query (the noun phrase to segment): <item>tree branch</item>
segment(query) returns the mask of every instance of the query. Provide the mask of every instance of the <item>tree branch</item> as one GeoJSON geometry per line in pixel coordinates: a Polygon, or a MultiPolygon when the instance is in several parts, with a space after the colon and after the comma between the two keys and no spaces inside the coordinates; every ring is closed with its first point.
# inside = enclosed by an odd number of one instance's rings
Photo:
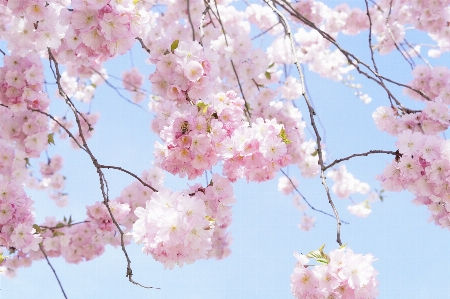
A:
{"type": "Polygon", "coordinates": [[[49,260],[47,255],[42,246],[42,244],[39,244],[39,247],[44,256],[47,261],[48,264],[53,272],[55,277],[56,277],[57,281],[64,296],[64,298],[68,299],[67,298],[67,297],[63,287],[55,270],[49,260]]]}
{"type": "Polygon", "coordinates": [[[389,154],[397,156],[398,154],[397,152],[381,150],[371,150],[368,152],[358,154],[354,154],[345,158],[337,159],[330,164],[325,167],[324,170],[326,170],[341,162],[348,160],[349,160],[352,158],[362,156],[367,156],[370,154],[379,154],[377,153],[389,154]]]}

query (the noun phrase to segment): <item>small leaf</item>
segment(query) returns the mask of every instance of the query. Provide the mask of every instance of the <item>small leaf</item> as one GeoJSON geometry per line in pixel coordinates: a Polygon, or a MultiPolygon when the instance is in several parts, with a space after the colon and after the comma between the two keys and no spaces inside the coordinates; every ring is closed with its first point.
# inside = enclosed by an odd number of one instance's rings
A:
{"type": "Polygon", "coordinates": [[[283,127],[280,132],[278,136],[279,137],[282,139],[285,144],[290,144],[291,142],[287,137],[286,131],[285,131],[284,127],[283,127]]]}
{"type": "Polygon", "coordinates": [[[318,154],[318,150],[314,151],[311,155],[313,156],[317,156],[318,154]]]}
{"type": "Polygon", "coordinates": [[[55,145],[54,138],[54,133],[50,133],[52,134],[48,134],[48,144],[52,144],[55,145]]]}
{"type": "Polygon", "coordinates": [[[346,243],[342,245],[338,248],[341,249],[345,249],[347,247],[347,243],[346,243]]]}
{"type": "Polygon", "coordinates": [[[273,67],[274,65],[274,63],[273,63],[269,65],[268,68],[269,69],[273,67]]]}
{"type": "Polygon", "coordinates": [[[65,235],[63,232],[57,231],[53,231],[53,236],[55,237],[65,235]]]}
{"type": "Polygon", "coordinates": [[[322,264],[328,264],[330,260],[329,256],[323,252],[323,250],[325,246],[325,244],[318,249],[319,250],[314,250],[310,252],[305,257],[317,259],[316,260],[316,261],[322,264]]]}
{"type": "Polygon", "coordinates": [[[61,228],[65,226],[66,225],[62,223],[58,223],[55,227],[57,228],[61,228]]]}
{"type": "Polygon", "coordinates": [[[35,224],[33,224],[33,228],[35,229],[37,234],[40,234],[42,231],[41,227],[39,225],[35,224]]]}
{"type": "Polygon", "coordinates": [[[271,74],[270,73],[266,71],[265,73],[265,77],[270,80],[271,78],[271,74]]]}
{"type": "Polygon", "coordinates": [[[200,113],[205,114],[207,112],[208,106],[208,105],[202,102],[198,102],[197,104],[198,110],[198,112],[202,112],[200,113]]]}
{"type": "Polygon", "coordinates": [[[171,52],[174,53],[175,49],[177,49],[179,44],[179,40],[178,39],[174,41],[171,45],[171,52]]]}

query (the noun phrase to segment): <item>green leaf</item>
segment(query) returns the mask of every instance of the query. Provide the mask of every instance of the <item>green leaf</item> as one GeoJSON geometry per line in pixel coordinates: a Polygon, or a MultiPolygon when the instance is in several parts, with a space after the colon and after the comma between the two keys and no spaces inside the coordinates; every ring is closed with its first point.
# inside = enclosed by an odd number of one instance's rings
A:
{"type": "Polygon", "coordinates": [[[338,248],[341,249],[345,249],[347,247],[347,243],[346,243],[342,245],[338,248]]]}
{"type": "Polygon", "coordinates": [[[208,106],[208,105],[202,102],[198,102],[197,104],[198,110],[198,112],[202,112],[200,113],[205,114],[207,112],[208,106]]]}
{"type": "Polygon", "coordinates": [[[271,78],[271,74],[270,73],[266,71],[265,73],[265,77],[270,80],[271,78]]]}
{"type": "Polygon", "coordinates": [[[61,228],[65,226],[66,225],[62,223],[58,223],[55,227],[57,228],[61,228]]]}
{"type": "Polygon", "coordinates": [[[179,42],[178,38],[177,40],[174,41],[171,45],[171,52],[174,53],[174,50],[178,48],[179,42]]]}
{"type": "Polygon", "coordinates": [[[285,144],[290,144],[291,142],[287,137],[286,131],[285,131],[284,127],[283,127],[280,132],[278,136],[279,137],[282,139],[285,144]]]}
{"type": "Polygon", "coordinates": [[[314,250],[310,252],[305,257],[317,259],[316,260],[316,261],[322,264],[328,264],[330,260],[329,256],[323,252],[323,250],[325,246],[325,244],[318,249],[319,250],[314,250]]]}
{"type": "Polygon", "coordinates": [[[274,63],[273,63],[269,65],[268,68],[269,69],[273,67],[274,65],[274,63]]]}
{"type": "Polygon", "coordinates": [[[310,155],[314,156],[317,156],[318,154],[318,150],[317,150],[310,155]]]}
{"type": "Polygon", "coordinates": [[[52,134],[48,134],[48,144],[52,144],[55,145],[54,138],[54,133],[50,133],[52,134]]]}
{"type": "Polygon", "coordinates": [[[33,224],[33,228],[35,229],[37,234],[41,233],[42,231],[41,227],[39,225],[35,224],[33,224]]]}

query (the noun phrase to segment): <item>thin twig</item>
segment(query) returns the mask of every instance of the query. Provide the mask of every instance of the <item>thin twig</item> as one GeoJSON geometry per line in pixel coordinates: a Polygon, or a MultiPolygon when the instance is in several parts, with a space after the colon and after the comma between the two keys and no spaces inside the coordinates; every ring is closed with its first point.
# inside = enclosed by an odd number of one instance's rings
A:
{"type": "Polygon", "coordinates": [[[324,187],[329,203],[333,210],[337,224],[337,237],[336,242],[342,247],[342,243],[340,235],[341,220],[340,220],[338,212],[331,198],[331,195],[327,184],[325,175],[324,171],[325,167],[324,162],[321,141],[321,137],[316,124],[314,117],[316,114],[313,108],[306,92],[304,81],[304,76],[303,71],[299,64],[295,50],[295,46],[290,27],[286,19],[276,7],[268,0],[264,0],[269,7],[278,15],[282,23],[285,28],[285,31],[289,38],[292,52],[293,59],[299,73],[301,82],[302,94],[308,108],[311,124],[314,130],[316,137],[317,148],[318,156],[318,162],[321,168],[321,175],[322,183],[324,187]]]}
{"type": "MultiPolygon", "coordinates": [[[[281,171],[290,182],[294,189],[302,198],[311,209],[317,212],[319,212],[332,218],[335,219],[335,215],[330,214],[322,210],[316,208],[312,205],[309,202],[305,197],[298,189],[293,182],[289,176],[281,169],[281,171]]],[[[349,224],[348,222],[341,220],[341,222],[345,224],[349,224]]]]}
{"type": "Polygon", "coordinates": [[[135,39],[139,41],[141,45],[142,48],[149,54],[151,53],[150,49],[145,45],[143,41],[140,37],[136,37],[135,39]]]}
{"type": "MultiPolygon", "coordinates": [[[[393,0],[391,0],[390,3],[388,15],[386,19],[386,26],[388,30],[388,32],[396,48],[404,58],[409,64],[412,70],[413,68],[414,70],[413,64],[413,62],[412,64],[401,50],[395,41],[395,38],[390,28],[390,26],[389,21],[392,10],[392,6],[393,0]]],[[[366,3],[367,5],[367,2],[366,3]]]]}
{"type": "Polygon", "coordinates": [[[187,10],[188,20],[190,24],[192,32],[192,40],[195,41],[195,32],[193,23],[191,18],[190,11],[190,0],[187,0],[187,10]]]}
{"type": "Polygon", "coordinates": [[[369,152],[354,154],[345,158],[337,159],[325,167],[324,170],[326,170],[341,162],[348,160],[352,159],[351,158],[363,156],[367,156],[371,154],[390,154],[395,156],[399,155],[397,153],[392,151],[378,150],[370,150],[369,152]]]}
{"type": "Polygon", "coordinates": [[[90,69],[97,73],[99,75],[100,75],[107,85],[113,89],[119,96],[120,97],[125,100],[129,103],[138,107],[147,113],[150,113],[140,105],[130,100],[126,97],[113,85],[104,77],[102,73],[91,67],[90,68],[90,69]]]}
{"type": "Polygon", "coordinates": [[[51,52],[51,48],[48,48],[49,57],[50,61],[54,63],[55,66],[56,78],[60,95],[65,99],[66,103],[72,111],[75,117],[82,143],[94,166],[95,167],[99,177],[100,187],[103,199],[103,203],[106,207],[112,220],[120,234],[121,244],[121,248],[126,258],[127,262],[127,267],[126,276],[130,282],[136,285],[140,286],[144,288],[155,288],[151,287],[144,286],[137,282],[132,279],[131,261],[125,248],[124,239],[124,233],[113,215],[108,203],[109,200],[107,192],[105,190],[107,183],[101,167],[96,158],[91,151],[87,143],[84,135],[79,117],[80,113],[73,104],[63,89],[60,81],[61,77],[59,70],[58,64],[55,58],[51,52]]]}
{"type": "Polygon", "coordinates": [[[47,261],[48,264],[53,272],[55,277],[56,277],[57,281],[64,296],[64,298],[68,299],[67,298],[67,297],[63,287],[55,270],[49,260],[47,255],[42,246],[42,244],[39,244],[39,247],[44,256],[47,261]]]}
{"type": "Polygon", "coordinates": [[[135,178],[143,185],[149,188],[154,192],[158,192],[158,190],[157,190],[150,185],[149,185],[143,181],[143,180],[133,173],[120,167],[115,166],[103,165],[99,164],[100,169],[101,168],[110,169],[115,169],[126,173],[135,178]]]}
{"type": "MultiPolygon", "coordinates": [[[[238,74],[236,70],[235,65],[232,59],[230,59],[231,65],[237,80],[240,91],[245,104],[245,108],[244,111],[246,116],[249,123],[251,123],[251,117],[250,108],[248,103],[246,100],[240,81],[238,74]]],[[[211,10],[216,17],[222,29],[222,31],[225,41],[226,45],[229,46],[227,38],[226,31],[222,22],[218,8],[216,0],[214,0],[215,6],[217,12],[217,16],[212,9],[211,10]]]]}

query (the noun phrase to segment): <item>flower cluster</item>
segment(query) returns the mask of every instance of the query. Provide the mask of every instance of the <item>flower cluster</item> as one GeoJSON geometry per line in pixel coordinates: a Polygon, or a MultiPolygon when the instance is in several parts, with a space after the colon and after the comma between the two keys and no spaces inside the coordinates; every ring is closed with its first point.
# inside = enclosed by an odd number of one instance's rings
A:
{"type": "Polygon", "coordinates": [[[438,226],[450,228],[450,182],[448,179],[450,172],[450,142],[436,136],[419,133],[407,130],[400,134],[396,145],[400,154],[394,161],[386,167],[382,175],[378,176],[382,187],[391,191],[400,191],[406,189],[417,196],[416,203],[421,204],[425,204],[432,213],[432,217],[438,226]]]}
{"type": "Polygon", "coordinates": [[[297,263],[291,276],[291,286],[292,294],[297,298],[344,298],[367,299],[377,298],[378,294],[377,286],[378,282],[376,278],[378,272],[373,268],[372,263],[376,259],[370,254],[366,255],[356,254],[350,249],[338,249],[331,251],[328,255],[323,252],[323,245],[319,250],[313,251],[306,255],[295,253],[293,254],[297,259],[297,263]],[[314,266],[308,265],[310,258],[313,258],[322,264],[314,266]]]}
{"type": "Polygon", "coordinates": [[[218,162],[218,159],[223,150],[223,145],[226,139],[242,124],[241,120],[243,115],[243,101],[235,96],[235,92],[219,93],[213,97],[217,100],[209,105],[202,102],[198,101],[196,106],[187,103],[178,106],[177,110],[173,110],[171,116],[166,120],[167,124],[161,131],[160,135],[165,144],[156,143],[155,157],[162,168],[174,174],[179,174],[181,177],[187,174],[189,179],[200,176],[205,170],[209,169],[218,162]]]}
{"type": "Polygon", "coordinates": [[[229,251],[227,247],[231,241],[228,235],[224,231],[231,221],[231,210],[229,204],[235,203],[231,185],[228,179],[215,174],[212,178],[211,182],[205,189],[196,184],[187,191],[174,193],[168,189],[160,188],[159,192],[153,193],[145,208],[140,207],[136,208],[135,213],[138,219],[133,226],[132,236],[135,242],[144,244],[143,252],[152,255],[154,259],[163,263],[165,267],[172,268],[176,265],[182,267],[185,263],[189,264],[199,259],[204,259],[212,257],[221,258],[228,255],[229,251]]]}

